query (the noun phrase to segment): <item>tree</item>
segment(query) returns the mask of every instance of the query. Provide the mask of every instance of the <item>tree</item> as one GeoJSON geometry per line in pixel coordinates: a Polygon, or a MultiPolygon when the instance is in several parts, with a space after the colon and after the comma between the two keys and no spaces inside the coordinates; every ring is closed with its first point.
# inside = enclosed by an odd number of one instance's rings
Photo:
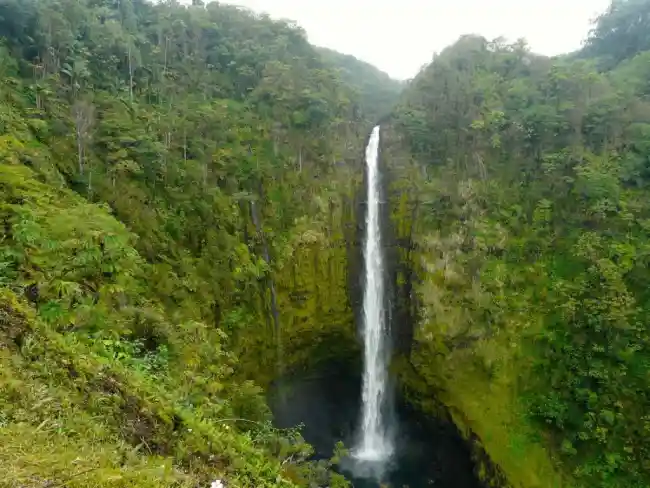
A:
{"type": "MultiPolygon", "coordinates": [[[[87,153],[92,137],[92,131],[95,120],[95,110],[93,104],[87,100],[77,100],[72,106],[72,115],[75,126],[75,130],[77,146],[78,163],[79,173],[83,175],[85,164],[87,161],[87,153]]],[[[90,192],[91,178],[89,175],[88,190],[90,192]]]]}

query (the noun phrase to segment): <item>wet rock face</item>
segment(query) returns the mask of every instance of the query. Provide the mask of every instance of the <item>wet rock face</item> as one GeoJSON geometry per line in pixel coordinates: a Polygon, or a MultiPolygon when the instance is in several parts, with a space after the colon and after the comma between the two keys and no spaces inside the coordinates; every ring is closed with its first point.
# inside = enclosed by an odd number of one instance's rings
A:
{"type": "MultiPolygon", "coordinates": [[[[360,371],[357,366],[349,364],[331,364],[324,368],[307,375],[286,377],[274,384],[270,392],[270,404],[278,427],[289,427],[304,423],[303,434],[306,440],[314,446],[317,458],[330,458],[336,442],[343,441],[346,447],[352,447],[360,413],[360,371]]],[[[396,455],[387,468],[382,482],[388,486],[397,487],[423,488],[433,486],[440,488],[477,488],[481,486],[475,475],[475,470],[469,447],[452,424],[423,416],[398,397],[395,412],[395,422],[397,429],[396,455]]],[[[343,474],[353,481],[355,487],[376,488],[380,486],[379,481],[356,478],[345,470],[346,464],[342,463],[343,474]]]]}

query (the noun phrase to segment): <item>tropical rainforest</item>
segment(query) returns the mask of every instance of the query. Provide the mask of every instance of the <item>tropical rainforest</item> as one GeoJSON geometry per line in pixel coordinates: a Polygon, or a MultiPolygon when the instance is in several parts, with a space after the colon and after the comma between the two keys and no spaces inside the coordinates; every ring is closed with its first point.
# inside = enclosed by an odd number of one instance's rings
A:
{"type": "Polygon", "coordinates": [[[0,487],[171,487],[349,487],[337,468],[340,450],[318,461],[298,429],[276,429],[265,397],[270,384],[280,376],[343,358],[355,364],[359,355],[356,321],[365,141],[374,124],[382,123],[381,159],[393,286],[401,319],[391,369],[405,398],[423,414],[449,418],[474,451],[478,475],[488,487],[642,488],[650,486],[650,197],[650,0],[617,0],[601,15],[581,50],[554,59],[534,54],[527,45],[467,35],[439,54],[414,79],[402,84],[361,60],[308,44],[306,33],[295,24],[219,3],[131,0],[0,0],[0,487]]]}
{"type": "Polygon", "coordinates": [[[532,54],[523,40],[514,44],[467,35],[438,55],[407,87],[390,120],[390,142],[385,142],[384,159],[390,175],[391,214],[401,246],[399,282],[415,291],[415,303],[408,303],[416,320],[411,351],[401,368],[417,402],[434,412],[430,392],[434,390],[462,429],[474,433],[512,486],[650,487],[650,330],[647,325],[650,315],[650,2],[641,0],[617,1],[599,18],[582,51],[553,59],[532,54]]]}

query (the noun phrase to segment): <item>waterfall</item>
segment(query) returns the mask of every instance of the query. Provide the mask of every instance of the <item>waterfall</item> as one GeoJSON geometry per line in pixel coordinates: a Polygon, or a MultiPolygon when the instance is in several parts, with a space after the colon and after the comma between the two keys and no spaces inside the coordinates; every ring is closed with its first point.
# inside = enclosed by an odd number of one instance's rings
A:
{"type": "Polygon", "coordinates": [[[363,315],[364,363],[362,401],[362,414],[359,440],[353,452],[354,456],[357,460],[371,462],[381,462],[389,459],[393,451],[392,440],[388,432],[385,415],[388,393],[387,376],[388,346],[386,320],[384,306],[384,266],[381,240],[378,161],[378,155],[380,136],[380,126],[373,129],[366,151],[367,184],[366,233],[364,247],[364,259],[365,277],[363,303],[363,315]]]}

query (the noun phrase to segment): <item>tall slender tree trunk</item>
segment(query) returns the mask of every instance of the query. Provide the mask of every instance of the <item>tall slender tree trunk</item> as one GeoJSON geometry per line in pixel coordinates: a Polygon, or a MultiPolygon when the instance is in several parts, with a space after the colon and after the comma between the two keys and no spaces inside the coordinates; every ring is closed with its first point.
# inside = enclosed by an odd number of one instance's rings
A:
{"type": "Polygon", "coordinates": [[[83,161],[83,146],[82,139],[81,135],[79,131],[77,131],[77,138],[78,160],[79,172],[82,176],[84,172],[83,161]]]}
{"type": "Polygon", "coordinates": [[[183,132],[183,150],[184,162],[187,162],[187,131],[186,127],[184,127],[183,132]]]}
{"type": "Polygon", "coordinates": [[[128,50],[128,58],[129,80],[129,94],[130,102],[133,103],[133,72],[132,59],[131,48],[131,44],[129,41],[128,50]]]}

